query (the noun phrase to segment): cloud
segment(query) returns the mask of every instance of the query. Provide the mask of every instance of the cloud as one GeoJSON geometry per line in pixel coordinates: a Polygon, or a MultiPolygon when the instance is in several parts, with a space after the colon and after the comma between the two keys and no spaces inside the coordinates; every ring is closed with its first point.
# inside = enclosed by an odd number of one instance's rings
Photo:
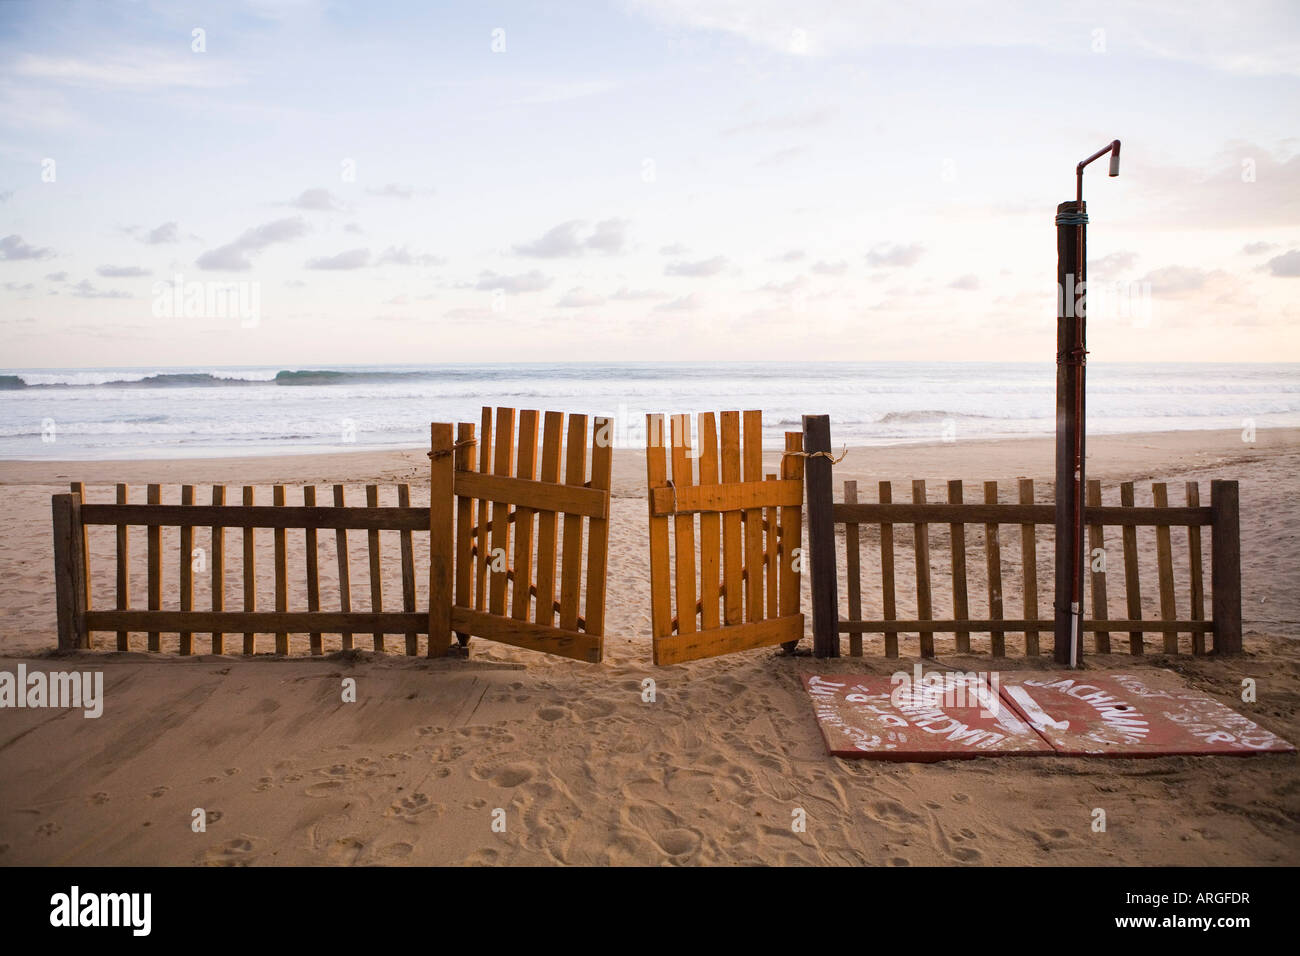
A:
{"type": "Polygon", "coordinates": [[[916,264],[924,253],[924,246],[918,243],[908,244],[886,244],[875,245],[866,255],[867,263],[872,266],[895,267],[910,267],[916,264]]]}
{"type": "Polygon", "coordinates": [[[364,234],[362,227],[356,222],[345,223],[343,228],[345,232],[353,234],[364,234]]]}
{"type": "Polygon", "coordinates": [[[4,203],[8,201],[14,194],[14,190],[5,190],[0,192],[0,203],[4,203]]]}
{"type": "Polygon", "coordinates": [[[980,289],[980,280],[975,274],[965,274],[955,279],[947,285],[950,288],[965,291],[974,291],[980,289]]]}
{"type": "Polygon", "coordinates": [[[1180,297],[1203,289],[1212,275],[1209,271],[1200,268],[1174,265],[1148,272],[1139,282],[1149,283],[1152,294],[1170,297],[1180,297]]]}
{"type": "Polygon", "coordinates": [[[848,262],[841,260],[833,262],[819,261],[810,266],[810,271],[818,275],[839,276],[844,275],[848,269],[848,262]]]}
{"type": "Polygon", "coordinates": [[[306,268],[317,270],[350,270],[364,267],[370,263],[370,251],[366,248],[356,248],[330,256],[309,259],[306,263],[306,268]]]}
{"type": "Polygon", "coordinates": [[[622,287],[609,298],[620,301],[637,301],[663,299],[668,297],[666,293],[660,291],[647,289],[639,290],[622,287]]]}
{"type": "Polygon", "coordinates": [[[45,278],[50,281],[59,283],[66,282],[69,274],[65,271],[61,271],[50,273],[45,275],[45,278]]]}
{"type": "Polygon", "coordinates": [[[384,265],[388,264],[408,266],[427,266],[440,265],[446,262],[445,259],[429,254],[416,254],[411,252],[404,246],[399,248],[390,246],[376,260],[376,265],[384,265]]]}
{"type": "Polygon", "coordinates": [[[210,88],[229,86],[242,82],[242,77],[226,58],[210,65],[207,57],[190,53],[171,55],[144,49],[136,49],[111,56],[97,55],[87,58],[47,56],[28,54],[20,57],[11,67],[16,75],[70,85],[99,89],[112,88],[138,90],[155,88],[174,89],[179,87],[210,88]]]}
{"type": "Polygon", "coordinates": [[[681,256],[687,254],[690,249],[682,243],[677,242],[660,247],[659,253],[666,256],[681,256]]]}
{"type": "Polygon", "coordinates": [[[288,202],[288,206],[307,211],[342,211],[346,206],[327,190],[322,188],[313,188],[305,190],[298,196],[288,202]]]}
{"type": "Polygon", "coordinates": [[[1104,275],[1109,276],[1126,272],[1134,266],[1138,258],[1138,253],[1130,251],[1119,251],[1100,258],[1092,263],[1089,275],[1104,275]]]}
{"type": "Polygon", "coordinates": [[[787,263],[799,261],[805,258],[805,251],[797,249],[792,249],[775,258],[774,261],[785,262],[787,263]]]}
{"type": "Polygon", "coordinates": [[[87,298],[129,299],[134,297],[121,290],[99,290],[88,280],[82,280],[74,285],[72,293],[75,297],[87,298]]]}
{"type": "Polygon", "coordinates": [[[152,271],[139,267],[131,266],[124,266],[102,265],[96,271],[99,276],[111,278],[131,278],[150,276],[152,271]]]}
{"type": "Polygon", "coordinates": [[[1259,241],[1246,244],[1242,249],[1243,253],[1249,255],[1259,255],[1271,251],[1278,247],[1275,243],[1264,241],[1259,241]]]}
{"type": "Polygon", "coordinates": [[[834,117],[834,111],[827,109],[810,109],[778,115],[734,126],[724,130],[722,135],[729,136],[754,132],[780,132],[810,129],[826,125],[834,117]]]}
{"type": "Polygon", "coordinates": [[[369,188],[365,191],[370,195],[405,200],[409,200],[417,194],[417,190],[411,186],[394,183],[390,183],[378,188],[369,188]]]}
{"type": "Polygon", "coordinates": [[[556,303],[559,308],[583,308],[604,305],[605,298],[597,294],[588,292],[585,288],[577,287],[571,289],[556,303]]]}
{"type": "Polygon", "coordinates": [[[1300,277],[1300,250],[1292,250],[1278,256],[1274,257],[1267,262],[1266,267],[1274,277],[1300,277]]]}
{"type": "Polygon", "coordinates": [[[172,243],[178,242],[180,237],[177,222],[171,221],[162,224],[150,231],[143,241],[148,244],[153,245],[172,243]]]}
{"type": "Polygon", "coordinates": [[[52,249],[45,247],[35,247],[23,241],[19,235],[13,234],[0,239],[0,260],[10,261],[27,260],[38,260],[52,257],[55,253],[52,249]]]}
{"type": "Polygon", "coordinates": [[[235,241],[208,251],[199,256],[195,263],[203,270],[245,271],[251,268],[251,256],[273,244],[285,242],[302,237],[309,231],[302,217],[291,217],[270,222],[247,230],[235,241]]]}
{"type": "Polygon", "coordinates": [[[543,290],[551,285],[552,280],[536,270],[514,275],[502,275],[486,270],[481,273],[474,287],[481,291],[495,291],[499,289],[510,295],[543,290]]]}
{"type": "Polygon", "coordinates": [[[33,283],[26,283],[22,284],[11,282],[6,282],[3,287],[9,291],[21,293],[32,292],[35,287],[33,283]]]}
{"type": "Polygon", "coordinates": [[[716,275],[722,272],[728,264],[727,257],[717,256],[710,259],[693,262],[681,262],[669,263],[665,268],[665,274],[689,277],[707,277],[716,275]]]}
{"type": "Polygon", "coordinates": [[[1153,220],[1177,223],[1180,228],[1263,228],[1300,225],[1300,153],[1278,152],[1251,142],[1233,141],[1200,166],[1164,166],[1135,163],[1128,174],[1138,192],[1146,200],[1139,216],[1144,226],[1153,220]]]}
{"type": "Polygon", "coordinates": [[[662,312],[692,312],[700,310],[704,303],[697,293],[692,293],[655,307],[655,311],[662,312]]]}
{"type": "Polygon", "coordinates": [[[513,250],[520,255],[538,258],[559,258],[580,256],[589,250],[610,254],[622,252],[626,242],[627,221],[622,219],[608,219],[596,223],[594,230],[584,236],[585,221],[579,220],[569,220],[554,227],[534,241],[514,245],[513,250]]]}

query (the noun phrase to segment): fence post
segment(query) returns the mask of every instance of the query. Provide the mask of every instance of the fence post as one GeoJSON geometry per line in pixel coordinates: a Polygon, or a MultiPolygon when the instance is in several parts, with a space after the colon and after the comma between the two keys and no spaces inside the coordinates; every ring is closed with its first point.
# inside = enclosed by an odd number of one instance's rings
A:
{"type": "Polygon", "coordinates": [[[431,423],[430,530],[429,627],[428,656],[439,657],[447,654],[451,638],[451,612],[453,596],[453,573],[454,455],[453,426],[449,423],[431,423]]]}
{"type": "Polygon", "coordinates": [[[1223,480],[1211,480],[1212,541],[1212,616],[1214,632],[1214,654],[1240,653],[1242,648],[1241,585],[1240,563],[1239,490],[1237,481],[1223,480]]]}
{"type": "Polygon", "coordinates": [[[75,494],[57,494],[52,497],[52,505],[58,646],[60,650],[87,648],[89,644],[85,615],[87,603],[84,540],[85,533],[80,514],[81,498],[75,494]]]}
{"type": "Polygon", "coordinates": [[[816,452],[830,453],[829,415],[804,415],[803,420],[803,447],[806,454],[805,476],[808,516],[814,657],[839,657],[838,601],[834,527],[832,514],[833,500],[832,461],[816,452]]]}

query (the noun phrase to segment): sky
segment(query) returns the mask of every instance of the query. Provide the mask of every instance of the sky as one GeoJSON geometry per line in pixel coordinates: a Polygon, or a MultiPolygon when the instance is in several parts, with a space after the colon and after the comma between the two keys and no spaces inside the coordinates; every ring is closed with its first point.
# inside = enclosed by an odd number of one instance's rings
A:
{"type": "Polygon", "coordinates": [[[1109,179],[1103,160],[1087,171],[1091,361],[1300,361],[1300,5],[1293,2],[993,3],[677,0],[543,3],[242,0],[224,3],[2,1],[0,5],[0,365],[10,368],[656,360],[1055,360],[1055,205],[1074,198],[1074,164],[1117,137],[1123,142],[1121,176],[1109,179]]]}

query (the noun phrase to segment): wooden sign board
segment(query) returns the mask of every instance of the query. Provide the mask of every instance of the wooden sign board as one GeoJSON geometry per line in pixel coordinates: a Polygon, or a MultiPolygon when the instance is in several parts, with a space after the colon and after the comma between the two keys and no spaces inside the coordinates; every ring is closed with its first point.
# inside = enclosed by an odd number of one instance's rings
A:
{"type": "Polygon", "coordinates": [[[1215,699],[1189,688],[1172,672],[1156,670],[1138,674],[1061,672],[1002,676],[1002,697],[1061,754],[1094,756],[1239,755],[1267,752],[1294,752],[1295,747],[1215,699]]]}
{"type": "Polygon", "coordinates": [[[858,675],[804,676],[804,685],[813,701],[814,711],[830,752],[833,756],[914,761],[927,761],[1007,754],[1050,754],[1053,750],[1011,708],[1007,707],[985,681],[973,675],[935,672],[934,683],[900,682],[888,676],[858,675]]]}

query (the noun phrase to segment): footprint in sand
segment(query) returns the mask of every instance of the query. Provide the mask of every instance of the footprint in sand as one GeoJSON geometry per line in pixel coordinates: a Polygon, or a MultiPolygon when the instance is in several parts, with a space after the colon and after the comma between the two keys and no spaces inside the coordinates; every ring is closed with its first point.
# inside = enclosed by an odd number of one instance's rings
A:
{"type": "Polygon", "coordinates": [[[353,836],[345,836],[334,841],[326,852],[329,862],[335,865],[352,865],[358,862],[365,849],[365,843],[360,838],[353,836]]]}
{"type": "Polygon", "coordinates": [[[397,842],[383,847],[379,852],[380,856],[387,860],[394,861],[403,860],[411,856],[415,849],[414,844],[405,842],[397,842]]]}
{"type": "Polygon", "coordinates": [[[246,835],[240,835],[224,842],[213,846],[203,852],[201,856],[201,864],[209,866],[248,866],[256,860],[253,854],[256,840],[246,835]]]}
{"type": "Polygon", "coordinates": [[[571,711],[564,707],[558,706],[541,707],[536,713],[536,716],[543,721],[556,721],[573,715],[571,711]]]}
{"type": "Polygon", "coordinates": [[[150,795],[153,798],[160,798],[169,792],[170,788],[165,785],[161,785],[151,792],[150,795]]]}
{"type": "Polygon", "coordinates": [[[328,797],[333,795],[339,791],[344,785],[339,781],[332,780],[330,781],[324,781],[312,784],[305,788],[304,792],[306,796],[317,798],[328,797]]]}
{"type": "Polygon", "coordinates": [[[61,830],[61,825],[53,821],[47,821],[37,827],[35,832],[40,835],[51,836],[61,830]]]}
{"type": "Polygon", "coordinates": [[[430,811],[439,816],[445,809],[444,804],[434,803],[425,793],[417,792],[402,798],[390,806],[385,812],[385,816],[405,819],[411,822],[416,822],[416,817],[420,814],[430,811]]]}
{"type": "Polygon", "coordinates": [[[516,787],[529,781],[536,775],[536,768],[516,751],[488,757],[476,762],[471,769],[471,776],[478,780],[489,782],[498,787],[511,788],[516,787]]]}
{"type": "Polygon", "coordinates": [[[95,793],[88,798],[90,803],[94,805],[102,805],[108,803],[110,799],[110,797],[108,793],[100,791],[95,793]]]}

